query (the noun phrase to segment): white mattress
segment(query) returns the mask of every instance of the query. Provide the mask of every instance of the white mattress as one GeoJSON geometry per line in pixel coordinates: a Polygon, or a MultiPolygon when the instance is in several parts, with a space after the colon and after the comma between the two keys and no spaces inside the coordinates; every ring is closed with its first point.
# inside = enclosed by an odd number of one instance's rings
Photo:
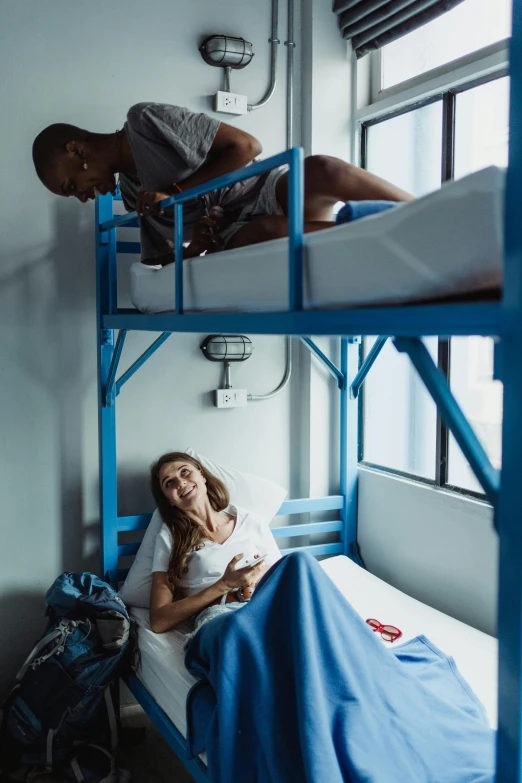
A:
{"type": "MultiPolygon", "coordinates": [[[[415,600],[362,569],[343,555],[320,562],[324,569],[363,619],[374,617],[385,623],[393,624],[403,631],[399,644],[424,633],[443,653],[453,656],[461,673],[484,704],[492,726],[497,727],[497,640],[415,600]]],[[[132,615],[139,625],[138,639],[141,656],[141,666],[138,677],[182,734],[186,736],[185,704],[188,691],[195,681],[185,668],[183,651],[184,637],[180,631],[175,630],[159,635],[151,632],[147,609],[132,609],[132,615]]]]}
{"type": "MultiPolygon", "coordinates": [[[[391,304],[444,298],[450,296],[481,292],[502,286],[504,170],[491,167],[449,184],[434,193],[386,212],[304,236],[304,309],[348,308],[370,304],[391,304]]],[[[288,309],[288,239],[280,239],[251,246],[186,260],[184,264],[184,306],[187,311],[253,312],[282,311],[288,309]]],[[[131,266],[131,295],[134,306],[144,312],[173,312],[175,297],[174,265],[152,267],[136,262],[131,266]]]]}

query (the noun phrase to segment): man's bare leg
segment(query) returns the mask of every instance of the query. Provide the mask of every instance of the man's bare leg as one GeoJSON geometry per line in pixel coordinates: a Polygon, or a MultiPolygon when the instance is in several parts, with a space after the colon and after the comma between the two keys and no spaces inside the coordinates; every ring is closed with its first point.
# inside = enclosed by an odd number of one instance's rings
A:
{"type": "MultiPolygon", "coordinates": [[[[232,249],[280,238],[288,236],[288,221],[286,217],[277,215],[263,215],[251,219],[248,224],[239,229],[232,237],[226,249],[232,249]]],[[[335,223],[328,221],[309,221],[304,223],[304,229],[305,233],[313,232],[334,226],[335,223]]]]}
{"type": "MultiPolygon", "coordinates": [[[[333,208],[336,202],[354,200],[386,200],[399,202],[414,200],[412,195],[371,173],[333,157],[322,155],[308,156],[304,162],[304,221],[331,221],[333,216],[333,208]]],[[[284,173],[278,180],[276,186],[277,199],[287,216],[288,192],[288,174],[284,173]]]]}
{"type": "MultiPolygon", "coordinates": [[[[307,157],[304,162],[304,229],[305,233],[321,230],[333,226],[333,208],[336,203],[352,200],[386,200],[400,202],[413,200],[413,196],[390,183],[364,170],[333,157],[320,155],[307,157]]],[[[267,215],[253,218],[233,235],[228,245],[230,249],[288,236],[288,224],[286,216],[267,215]]],[[[276,186],[276,198],[287,216],[288,199],[288,174],[284,173],[278,180],[276,186]]]]}

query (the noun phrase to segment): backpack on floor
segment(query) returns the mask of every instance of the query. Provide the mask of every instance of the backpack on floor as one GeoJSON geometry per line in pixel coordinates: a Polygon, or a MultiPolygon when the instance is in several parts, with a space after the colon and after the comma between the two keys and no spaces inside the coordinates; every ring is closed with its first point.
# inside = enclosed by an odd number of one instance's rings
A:
{"type": "Polygon", "coordinates": [[[113,754],[117,743],[116,717],[111,698],[110,685],[116,683],[128,647],[130,620],[125,605],[110,586],[91,573],[63,573],[53,584],[46,595],[48,627],[17,675],[17,683],[0,708],[0,770],[19,780],[29,781],[39,774],[48,772],[59,773],[79,782],[94,783],[114,783],[125,779],[125,774],[117,770],[113,754]]]}

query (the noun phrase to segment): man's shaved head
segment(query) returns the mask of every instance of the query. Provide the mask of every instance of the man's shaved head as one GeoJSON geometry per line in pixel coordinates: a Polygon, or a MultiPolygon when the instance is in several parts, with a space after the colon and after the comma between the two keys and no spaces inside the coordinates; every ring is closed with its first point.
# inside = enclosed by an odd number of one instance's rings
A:
{"type": "Polygon", "coordinates": [[[67,154],[66,145],[73,140],[80,142],[86,141],[92,136],[89,132],[72,125],[60,123],[56,123],[45,128],[34,140],[32,151],[33,161],[37,175],[44,185],[48,184],[50,177],[54,171],[59,160],[67,154]]]}
{"type": "Polygon", "coordinates": [[[67,196],[74,196],[84,203],[95,198],[98,194],[103,195],[116,189],[115,173],[119,170],[118,151],[118,133],[106,134],[93,133],[73,125],[58,123],[46,127],[34,140],[32,151],[34,165],[37,175],[46,188],[56,195],[67,196]]]}

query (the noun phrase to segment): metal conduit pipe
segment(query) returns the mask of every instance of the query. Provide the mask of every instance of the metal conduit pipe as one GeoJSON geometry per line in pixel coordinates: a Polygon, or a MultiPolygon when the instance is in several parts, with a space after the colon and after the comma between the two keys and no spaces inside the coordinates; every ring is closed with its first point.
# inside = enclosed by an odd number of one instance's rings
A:
{"type": "Polygon", "coordinates": [[[247,395],[247,401],[263,401],[272,398],[282,392],[288,383],[291,375],[292,365],[292,351],[291,336],[286,336],[286,366],[284,376],[278,387],[273,391],[263,395],[255,395],[251,394],[247,395]]]}
{"type": "MultiPolygon", "coordinates": [[[[287,149],[291,148],[293,140],[293,126],[294,122],[293,101],[294,71],[294,49],[296,45],[294,41],[294,0],[288,0],[288,25],[286,47],[287,45],[287,84],[286,107],[286,145],[287,149]]],[[[277,60],[277,51],[276,47],[279,43],[277,39],[278,15],[278,0],[273,0],[272,13],[272,82],[269,92],[263,102],[254,106],[248,106],[249,110],[262,106],[270,99],[275,89],[275,75],[277,60]]],[[[247,395],[248,401],[260,401],[270,399],[282,392],[290,380],[292,368],[292,347],[291,336],[286,336],[286,364],[285,371],[282,381],[276,389],[264,395],[247,395]]]]}
{"type": "Polygon", "coordinates": [[[271,47],[270,85],[268,91],[262,100],[256,104],[247,104],[248,111],[252,111],[260,108],[267,104],[273,95],[276,85],[277,54],[278,50],[277,48],[280,43],[278,36],[278,8],[279,0],[272,0],[272,29],[270,41],[271,47]]]}
{"type": "Polygon", "coordinates": [[[288,0],[288,21],[287,40],[284,45],[287,47],[287,88],[286,105],[287,109],[286,146],[288,150],[292,147],[293,139],[294,110],[293,103],[294,69],[294,50],[296,45],[294,41],[294,0],[288,0]]]}

